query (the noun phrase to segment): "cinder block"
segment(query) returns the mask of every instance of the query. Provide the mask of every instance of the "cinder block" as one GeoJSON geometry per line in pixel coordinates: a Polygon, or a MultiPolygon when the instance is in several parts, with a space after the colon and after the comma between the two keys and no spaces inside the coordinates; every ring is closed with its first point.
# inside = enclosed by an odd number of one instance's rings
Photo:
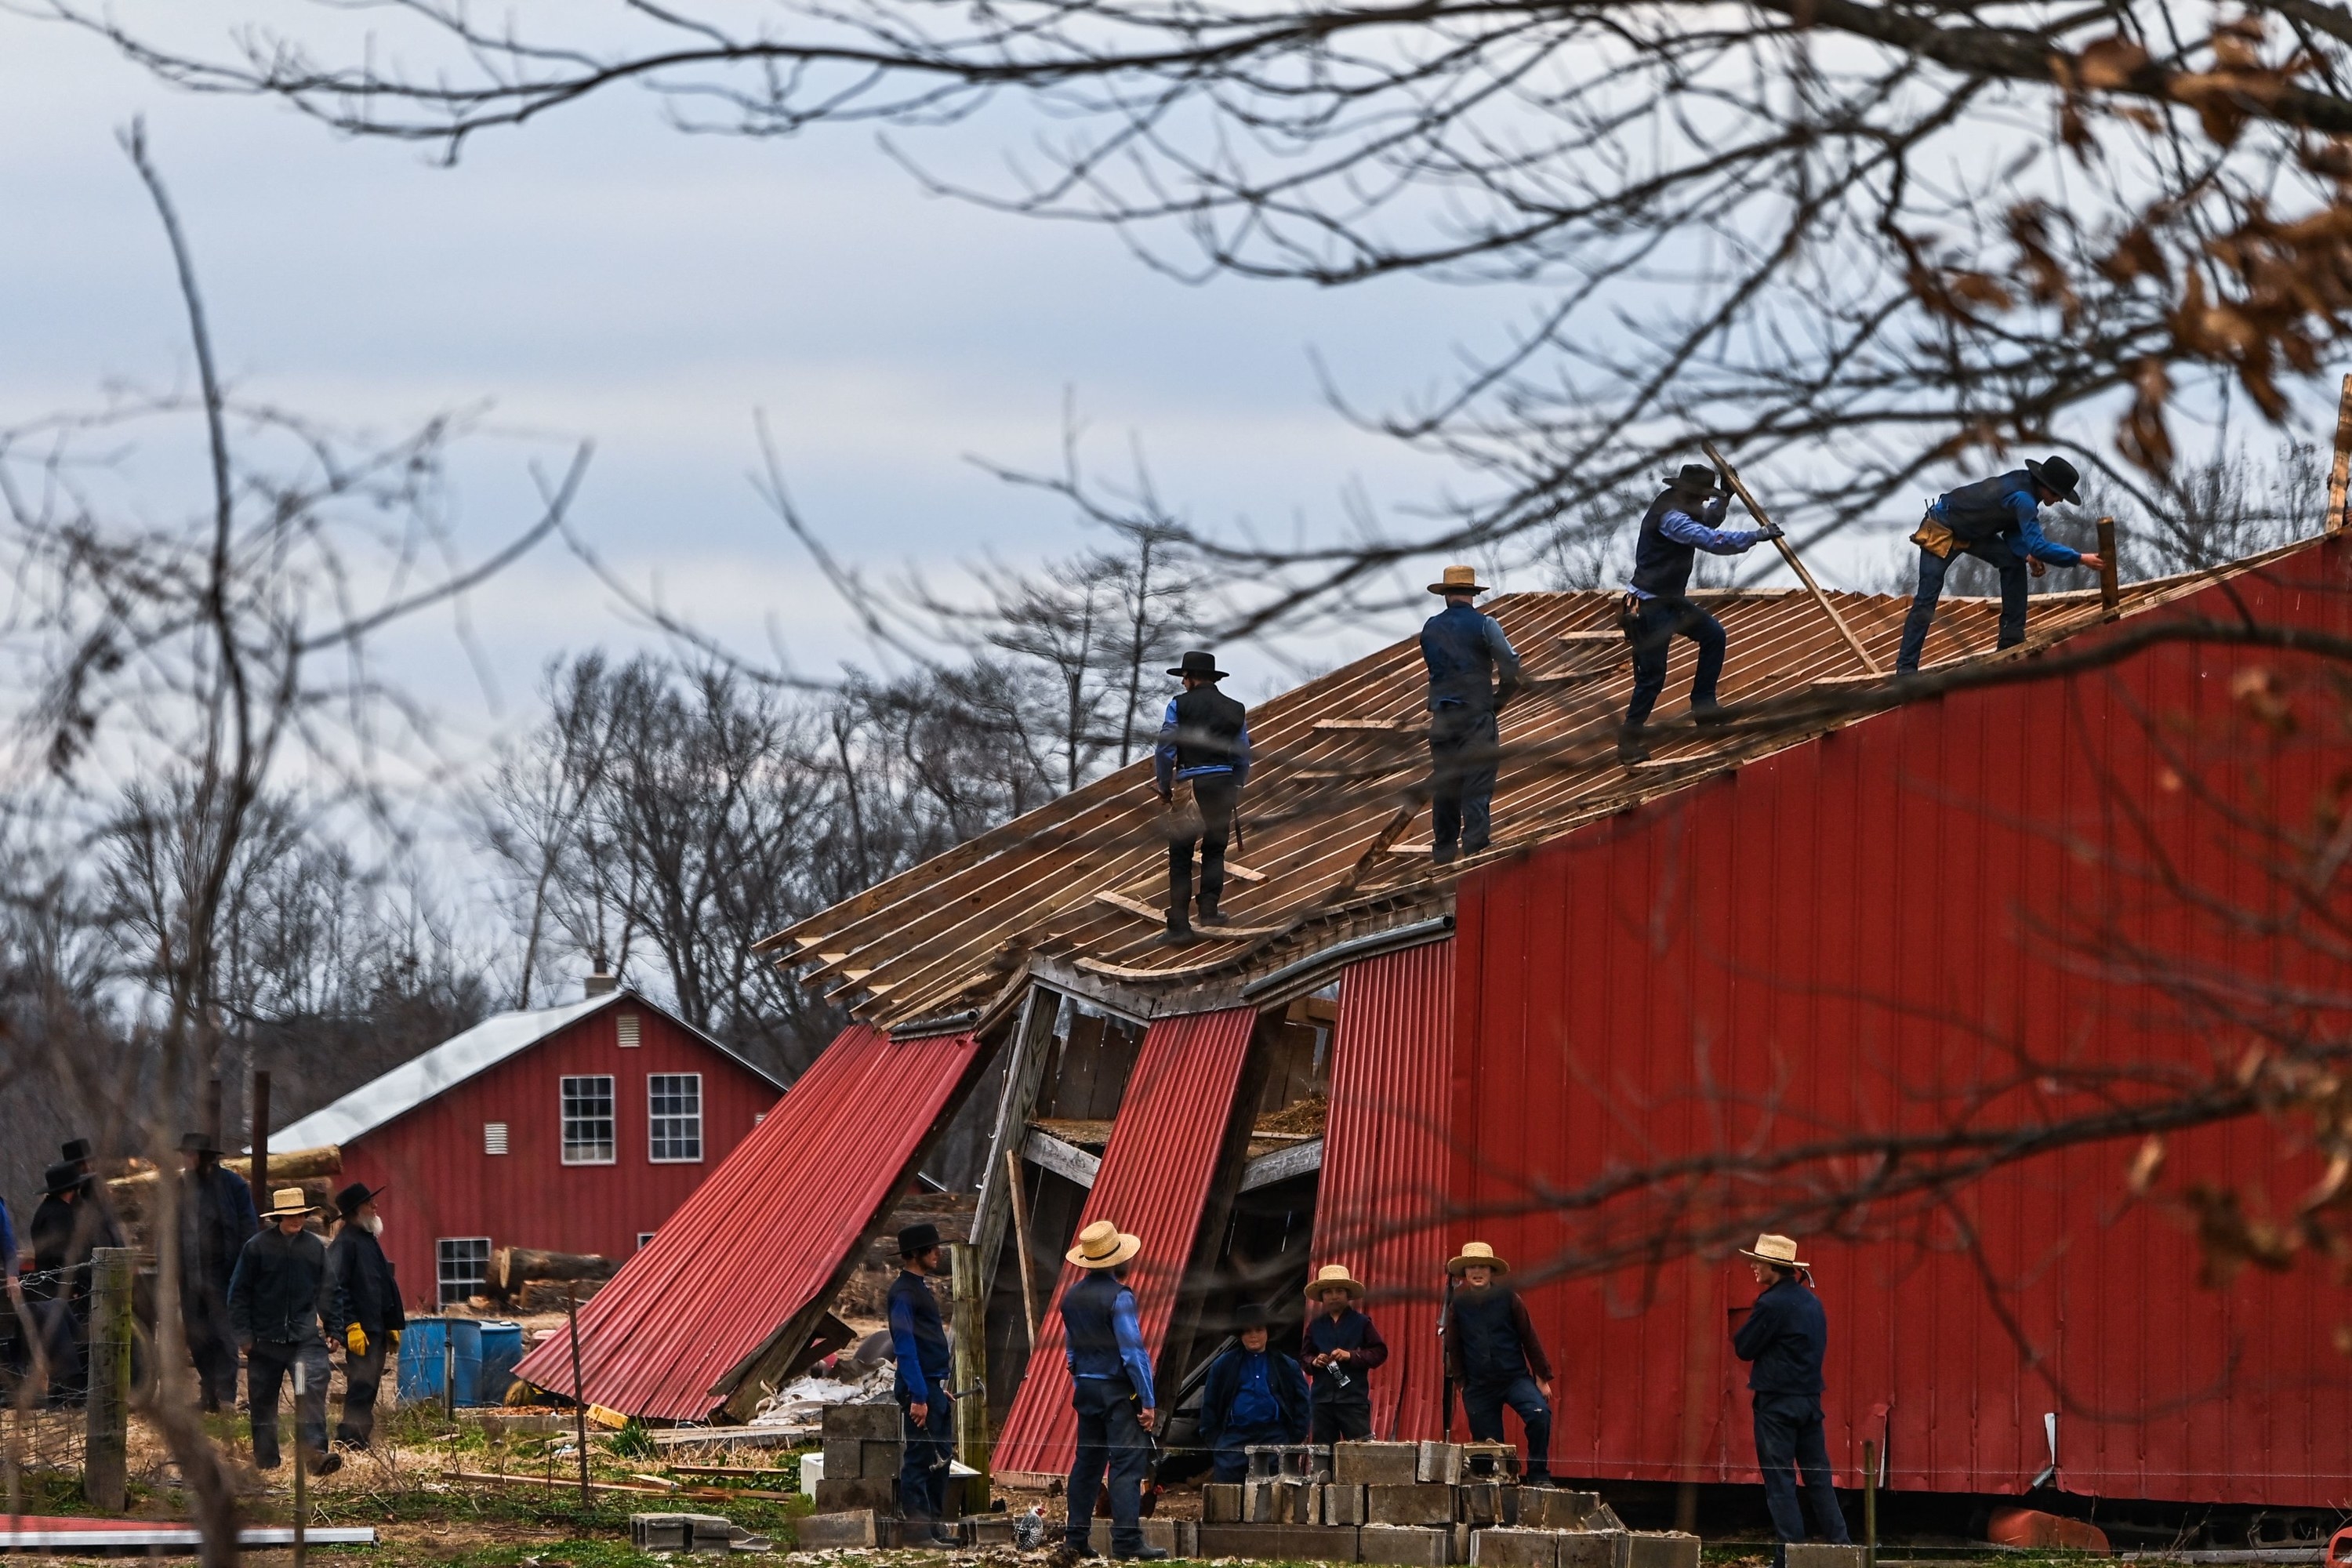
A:
{"type": "Polygon", "coordinates": [[[1488,1526],[1471,1531],[1469,1562],[1479,1568],[1557,1568],[1559,1554],[1559,1535],[1551,1531],[1488,1526]]]}
{"type": "Polygon", "coordinates": [[[1518,1487],[1517,1521],[1522,1527],[1569,1530],[1583,1528],[1591,1515],[1601,1506],[1599,1493],[1547,1487],[1518,1487]]]}
{"type": "Polygon", "coordinates": [[[1628,1536],[1630,1551],[1629,1568],[1699,1568],[1701,1542],[1697,1535],[1678,1531],[1633,1531],[1628,1536]]]}
{"type": "Polygon", "coordinates": [[[1318,1525],[1327,1522],[1321,1518],[1319,1485],[1302,1478],[1289,1478],[1278,1483],[1280,1500],[1277,1509],[1277,1522],[1318,1525]]]}
{"type": "Polygon", "coordinates": [[[1321,1521],[1328,1525],[1360,1525],[1367,1522],[1365,1500],[1366,1489],[1357,1485],[1335,1484],[1321,1487],[1321,1521]]]}
{"type": "Polygon", "coordinates": [[[1255,1524],[1270,1525],[1281,1522],[1277,1515],[1280,1500],[1276,1495],[1276,1483],[1270,1480],[1250,1480],[1243,1483],[1243,1522],[1255,1524]]]}
{"type": "Polygon", "coordinates": [[[1461,1445],[1437,1441],[1423,1441],[1419,1444],[1416,1458],[1416,1481],[1426,1484],[1454,1485],[1462,1479],[1463,1456],[1461,1445]]]}
{"type": "Polygon", "coordinates": [[[1630,1568],[1630,1536],[1622,1530],[1559,1531],[1559,1568],[1630,1568]]]}
{"type": "Polygon", "coordinates": [[[1427,1527],[1454,1523],[1456,1505],[1455,1489],[1448,1485],[1376,1485],[1366,1488],[1366,1519],[1368,1523],[1427,1527]]]}
{"type": "Polygon", "coordinates": [[[1861,1544],[1805,1543],[1788,1543],[1785,1547],[1787,1568],[1863,1568],[1866,1559],[1866,1548],[1861,1544]]]}
{"type": "Polygon", "coordinates": [[[1212,1523],[1235,1523],[1244,1521],[1244,1487],[1243,1483],[1205,1483],[1202,1488],[1202,1521],[1212,1523]]]}
{"type": "Polygon", "coordinates": [[[1359,1531],[1352,1528],[1258,1524],[1212,1525],[1204,1522],[1199,1526],[1192,1552],[1203,1558],[1234,1557],[1260,1558],[1300,1562],[1356,1563],[1359,1531]]]}
{"type": "MultiPolygon", "coordinates": [[[[902,1464],[903,1443],[866,1439],[860,1442],[860,1456],[856,1474],[860,1479],[877,1479],[896,1478],[902,1464]]],[[[826,1474],[833,1474],[828,1463],[826,1474]]]]}
{"type": "Polygon", "coordinates": [[[1410,1485],[1418,1479],[1420,1445],[1416,1443],[1345,1442],[1333,1445],[1332,1481],[1344,1485],[1410,1485]]]}
{"type": "Polygon", "coordinates": [[[853,1547],[871,1547],[880,1544],[876,1513],[868,1509],[808,1516],[793,1521],[796,1546],[800,1551],[853,1547]]]}
{"type": "Polygon", "coordinates": [[[1360,1560],[1366,1563],[1388,1564],[1402,1568],[1444,1568],[1455,1559],[1454,1529],[1366,1524],[1359,1532],[1360,1560]]]}
{"type": "Polygon", "coordinates": [[[1627,1527],[1613,1509],[1605,1502],[1601,1502],[1593,1509],[1581,1528],[1591,1530],[1625,1531],[1627,1527]]]}
{"type": "Polygon", "coordinates": [[[822,1444],[822,1476],[839,1480],[853,1480],[862,1479],[864,1440],[853,1437],[826,1437],[822,1444]]]}
{"type": "MultiPolygon", "coordinates": [[[[1145,1546],[1167,1552],[1174,1558],[1185,1555],[1185,1533],[1179,1526],[1191,1522],[1158,1518],[1144,1518],[1139,1522],[1145,1546]]],[[[1089,1546],[1100,1556],[1108,1558],[1113,1552],[1112,1540],[1113,1521],[1097,1516],[1089,1533],[1089,1546]]]]}
{"type": "Polygon", "coordinates": [[[896,1514],[896,1484],[894,1479],[835,1479],[829,1477],[818,1482],[815,1512],[824,1513],[865,1510],[886,1515],[896,1514]]]}
{"type": "Polygon", "coordinates": [[[1517,1475],[1517,1450],[1511,1443],[1470,1443],[1460,1445],[1463,1457],[1463,1479],[1506,1479],[1517,1475]]]}
{"type": "Polygon", "coordinates": [[[903,1436],[901,1413],[895,1403],[859,1405],[836,1405],[826,1407],[823,1423],[823,1436],[878,1440],[893,1440],[903,1436]]]}
{"type": "Polygon", "coordinates": [[[1013,1546],[1015,1539],[1013,1522],[1011,1513],[994,1513],[986,1515],[968,1517],[961,1522],[959,1529],[964,1543],[976,1549],[1013,1546]]]}
{"type": "Polygon", "coordinates": [[[1504,1527],[1517,1525],[1517,1497],[1519,1488],[1491,1480],[1465,1483],[1458,1488],[1460,1521],[1480,1528],[1504,1527]]]}

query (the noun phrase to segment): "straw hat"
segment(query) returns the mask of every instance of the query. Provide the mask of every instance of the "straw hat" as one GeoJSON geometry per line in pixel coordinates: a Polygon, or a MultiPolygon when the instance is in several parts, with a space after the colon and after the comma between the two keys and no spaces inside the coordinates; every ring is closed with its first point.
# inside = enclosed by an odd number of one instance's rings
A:
{"type": "Polygon", "coordinates": [[[1138,1255],[1141,1243],[1138,1237],[1119,1231],[1110,1220],[1099,1220],[1085,1227],[1079,1234],[1076,1245],[1066,1253],[1066,1261],[1086,1269],[1105,1269],[1125,1263],[1138,1255]]]}
{"type": "Polygon", "coordinates": [[[1479,1241],[1471,1241],[1465,1244],[1462,1253],[1451,1259],[1447,1266],[1448,1273],[1459,1278],[1470,1265],[1484,1265],[1489,1267],[1498,1275],[1507,1273],[1510,1266],[1507,1261],[1496,1255],[1490,1245],[1479,1241]]]}
{"type": "Polygon", "coordinates": [[[1309,1300],[1319,1302],[1325,1290],[1335,1287],[1344,1289],[1353,1298],[1361,1298],[1367,1288],[1352,1278],[1344,1264],[1325,1265],[1307,1286],[1306,1293],[1309,1300]]]}
{"type": "Polygon", "coordinates": [[[308,1215],[313,1209],[303,1188],[298,1186],[273,1190],[270,1205],[260,1217],[275,1220],[291,1215],[308,1215]]]}
{"type": "Polygon", "coordinates": [[[1739,1256],[1752,1260],[1796,1269],[1810,1269],[1810,1265],[1800,1260],[1797,1242],[1788,1237],[1766,1233],[1759,1236],[1754,1247],[1738,1249],[1739,1256]]]}
{"type": "Polygon", "coordinates": [[[1468,565],[1449,565],[1443,569],[1441,581],[1428,585],[1428,592],[1443,595],[1464,593],[1474,595],[1484,595],[1491,590],[1477,584],[1475,568],[1468,565]]]}

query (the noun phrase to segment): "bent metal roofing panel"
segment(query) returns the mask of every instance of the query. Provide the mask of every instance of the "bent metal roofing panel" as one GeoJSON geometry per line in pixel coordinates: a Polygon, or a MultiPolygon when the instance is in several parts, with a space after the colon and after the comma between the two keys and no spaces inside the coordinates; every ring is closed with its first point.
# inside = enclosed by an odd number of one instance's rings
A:
{"type": "MultiPolygon", "coordinates": [[[[1224,930],[1188,948],[1160,946],[1165,834],[1146,758],[765,939],[760,946],[860,1017],[888,1027],[982,1007],[1025,970],[1124,993],[1144,1015],[1234,1005],[1249,983],[1342,942],[1451,912],[1453,882],[1463,872],[1686,784],[1709,772],[1862,719],[1886,703],[1846,700],[1877,686],[1811,595],[1796,589],[1696,594],[1725,624],[1730,649],[1720,695],[1736,708],[1769,705],[1759,721],[1696,731],[1686,721],[1692,645],[1676,641],[1652,763],[1629,768],[1617,760],[1612,741],[1632,682],[1615,592],[1515,594],[1487,605],[1523,658],[1528,689],[1503,714],[1494,844],[1485,856],[1440,868],[1429,859],[1423,671],[1412,637],[1251,710],[1255,757],[1229,861],[1224,930]]],[[[1928,673],[1997,658],[2026,658],[2106,619],[2097,590],[2036,596],[2023,647],[1996,655],[1997,601],[1946,596],[1925,647],[1928,673]]],[[[1829,595],[1880,670],[1892,669],[1908,597],[1835,592],[1829,595]]],[[[2303,547],[2297,543],[2221,570],[2126,585],[2116,613],[2128,618],[2303,547]]]]}

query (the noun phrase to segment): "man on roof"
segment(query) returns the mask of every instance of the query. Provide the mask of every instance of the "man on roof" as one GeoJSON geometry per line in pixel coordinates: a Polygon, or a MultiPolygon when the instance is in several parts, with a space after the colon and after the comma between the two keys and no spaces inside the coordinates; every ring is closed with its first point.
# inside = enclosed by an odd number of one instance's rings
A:
{"type": "Polygon", "coordinates": [[[1197,940],[1192,922],[1194,847],[1198,845],[1200,860],[1198,910],[1201,923],[1213,926],[1223,922],[1220,906],[1224,882],[1224,855],[1239,795],[1246,781],[1251,757],[1245,707],[1217,689],[1227,673],[1217,668],[1213,652],[1191,650],[1167,673],[1181,678],[1183,690],[1168,702],[1154,756],[1155,784],[1161,803],[1172,805],[1176,785],[1191,791],[1190,807],[1173,816],[1169,826],[1169,897],[1163,942],[1181,946],[1197,940]]]}
{"type": "Polygon", "coordinates": [[[1086,1272],[1064,1295],[1061,1309],[1077,1426],[1073,1468],[1067,1485],[1065,1556],[1091,1557],[1091,1526],[1108,1468],[1112,1556],[1123,1560],[1164,1561],[1167,1552],[1144,1545],[1139,1523],[1141,1486],[1150,1457],[1146,1436],[1157,1425],[1151,1362],[1141,1335],[1135,1297],[1124,1281],[1125,1267],[1140,1252],[1141,1241],[1108,1220],[1097,1220],[1083,1228],[1066,1259],[1086,1272]]]}
{"type": "Polygon", "coordinates": [[[1634,680],[1619,740],[1619,757],[1629,763],[1647,759],[1644,728],[1665,685],[1672,641],[1681,636],[1696,644],[1697,660],[1690,693],[1691,716],[1701,724],[1718,721],[1717,687],[1727,641],[1718,620],[1686,596],[1697,552],[1732,556],[1781,535],[1775,525],[1755,530],[1723,530],[1731,490],[1707,465],[1683,464],[1643,516],[1635,546],[1635,564],[1620,624],[1632,649],[1634,680]]]}
{"type": "Polygon", "coordinates": [[[1444,597],[1446,607],[1425,622],[1419,637],[1428,678],[1432,804],[1433,860],[1441,865],[1486,849],[1491,836],[1491,802],[1497,773],[1499,734],[1497,713],[1515,697],[1520,683],[1520,660],[1496,621],[1475,608],[1475,599],[1489,591],[1477,584],[1474,567],[1452,564],[1428,590],[1444,597]]]}
{"type": "Polygon", "coordinates": [[[1306,1289],[1311,1309],[1305,1331],[1303,1350],[1311,1384],[1311,1442],[1319,1447],[1344,1440],[1366,1440],[1371,1436],[1371,1411],[1367,1375],[1387,1360],[1388,1349],[1376,1325],[1356,1304],[1365,1291],[1342,1263],[1324,1266],[1306,1289]]]}
{"type": "Polygon", "coordinates": [[[1476,1442],[1506,1442],[1503,1411],[1507,1406],[1520,1416],[1528,1446],[1521,1479],[1528,1485],[1549,1485],[1549,1453],[1552,1417],[1552,1370],[1523,1300],[1504,1279],[1510,1267],[1486,1242],[1470,1241],[1447,1265],[1457,1283],[1448,1293],[1444,1310],[1444,1341],[1447,1375],[1462,1392],[1471,1438],[1476,1442]]]}
{"type": "Polygon", "coordinates": [[[2040,508],[2061,501],[2080,505],[2078,471],[2063,457],[2053,456],[2042,463],[2028,459],[2022,468],[1965,485],[1938,498],[1927,507],[1920,527],[1909,539],[1920,547],[1917,585],[1906,620],[1896,661],[1897,675],[1917,672],[1924,643],[1953,559],[1964,552],[1990,563],[2000,574],[2002,603],[1996,645],[2002,649],[2022,642],[2025,634],[2029,563],[2037,576],[2045,564],[2102,569],[2103,558],[2047,539],[2041,531],[2040,508]]]}

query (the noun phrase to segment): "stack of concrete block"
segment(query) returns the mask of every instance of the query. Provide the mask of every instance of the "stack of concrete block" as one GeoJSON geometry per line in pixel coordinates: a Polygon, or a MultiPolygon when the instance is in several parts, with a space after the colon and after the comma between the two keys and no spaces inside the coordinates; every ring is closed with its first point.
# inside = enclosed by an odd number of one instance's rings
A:
{"type": "Polygon", "coordinates": [[[823,1423],[823,1478],[816,1484],[815,1504],[818,1514],[866,1510],[887,1516],[897,1512],[896,1483],[903,1455],[900,1411],[893,1405],[838,1405],[827,1407],[823,1423]]]}
{"type": "Polygon", "coordinates": [[[633,1548],[643,1552],[730,1552],[738,1531],[729,1520],[719,1516],[686,1513],[634,1513],[630,1519],[633,1548]]]}

